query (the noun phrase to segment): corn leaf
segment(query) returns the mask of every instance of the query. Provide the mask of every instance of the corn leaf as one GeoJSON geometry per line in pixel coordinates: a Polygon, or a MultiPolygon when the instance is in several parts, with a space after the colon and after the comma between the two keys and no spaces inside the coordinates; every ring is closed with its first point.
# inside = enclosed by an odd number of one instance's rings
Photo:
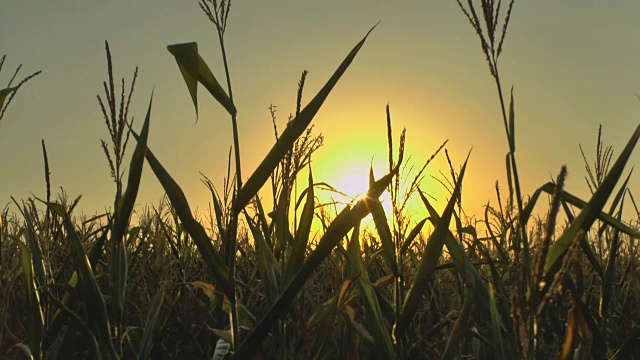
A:
{"type": "Polygon", "coordinates": [[[640,126],[638,126],[627,144],[601,184],[576,218],[551,247],[548,254],[545,265],[545,269],[547,278],[551,278],[559,268],[563,258],[572,242],[579,231],[587,231],[602,212],[601,211],[610,195],[612,193],[617,182],[621,176],[625,166],[640,136],[640,126]]]}
{"type": "Polygon", "coordinates": [[[153,298],[147,317],[142,338],[138,352],[138,359],[145,360],[150,358],[151,348],[151,344],[157,325],[161,308],[165,298],[167,285],[164,283],[153,298]]]}
{"type": "Polygon", "coordinates": [[[191,42],[172,45],[167,46],[168,51],[174,56],[189,91],[196,110],[196,115],[198,112],[197,89],[198,82],[200,82],[210,93],[231,115],[235,115],[237,111],[233,103],[221,86],[204,60],[203,60],[198,51],[198,46],[196,42],[191,42]]]}
{"type": "Polygon", "coordinates": [[[251,217],[245,212],[247,223],[253,236],[255,246],[258,257],[258,270],[261,278],[265,286],[269,303],[273,303],[279,294],[279,278],[277,270],[280,269],[279,263],[267,243],[262,233],[251,217]]]}
{"type": "Polygon", "coordinates": [[[24,275],[25,297],[28,312],[27,316],[29,325],[27,329],[29,349],[32,349],[31,354],[34,359],[38,360],[41,356],[40,352],[42,337],[42,332],[44,325],[44,319],[41,306],[39,294],[36,287],[33,263],[31,253],[26,245],[21,244],[22,261],[23,275],[24,275]]]}
{"type": "Polygon", "coordinates": [[[427,220],[426,218],[416,224],[416,225],[411,231],[405,240],[402,244],[400,251],[400,254],[404,254],[407,252],[413,241],[419,234],[427,220]]]}
{"type": "Polygon", "coordinates": [[[385,213],[381,203],[378,199],[369,198],[365,198],[365,203],[368,209],[371,213],[381,242],[383,251],[382,255],[390,268],[394,275],[398,275],[398,267],[395,247],[385,213]]]}
{"type": "Polygon", "coordinates": [[[116,317],[120,318],[123,312],[126,294],[127,274],[128,273],[126,247],[124,243],[124,236],[129,226],[130,219],[137,196],[144,162],[144,156],[146,151],[151,109],[153,96],[150,101],[148,109],[138,142],[134,150],[130,163],[127,187],[123,196],[119,199],[114,217],[113,229],[111,237],[112,255],[111,260],[110,283],[112,291],[110,300],[114,306],[116,317]]]}
{"type": "MultiPolygon", "coordinates": [[[[49,322],[44,334],[42,344],[42,348],[45,352],[55,340],[61,332],[61,330],[68,320],[68,315],[60,310],[57,310],[52,318],[49,322]]],[[[102,252],[105,243],[106,243],[108,230],[106,230],[109,226],[108,224],[102,235],[95,241],[90,250],[88,256],[91,267],[94,266],[102,252]]],[[[77,302],[77,299],[73,291],[66,291],[63,296],[62,301],[63,305],[69,308],[73,308],[77,302]]],[[[78,274],[74,271],[66,286],[74,290],[78,284],[78,274]]]]}
{"type": "Polygon", "coordinates": [[[292,279],[295,272],[303,264],[306,251],[313,219],[314,215],[314,188],[312,174],[310,169],[309,174],[309,178],[308,187],[306,191],[306,201],[301,215],[300,216],[299,226],[295,235],[291,254],[286,264],[286,281],[292,279]]]}
{"type": "MultiPolygon", "coordinates": [[[[329,226],[315,248],[309,255],[294,277],[288,284],[275,302],[253,330],[239,347],[232,357],[234,359],[243,359],[252,358],[257,351],[261,342],[278,319],[285,314],[287,309],[293,300],[300,291],[305,282],[350,230],[364,218],[369,212],[362,199],[352,207],[348,206],[343,209],[329,226]]],[[[367,193],[366,197],[378,198],[397,174],[400,164],[399,162],[392,171],[373,184],[367,193]]]]}
{"type": "Polygon", "coordinates": [[[449,231],[448,227],[451,219],[456,201],[460,193],[468,158],[467,156],[451,196],[440,219],[435,227],[433,233],[429,236],[427,244],[421,258],[413,283],[408,292],[401,311],[400,316],[395,325],[394,334],[395,338],[400,338],[408,327],[416,312],[419,304],[428,287],[429,280],[433,274],[441,256],[446,237],[449,231]]]}
{"type": "Polygon", "coordinates": [[[79,279],[79,288],[81,297],[86,306],[92,328],[101,348],[101,351],[109,355],[113,359],[119,358],[111,341],[109,320],[104,299],[96,281],[92,268],[82,246],[80,237],[75,228],[68,213],[62,205],[53,203],[47,203],[50,209],[63,219],[64,226],[67,232],[71,246],[71,251],[75,266],[79,279]]]}
{"type": "Polygon", "coordinates": [[[297,116],[288,123],[287,127],[281,134],[276,143],[246,182],[238,193],[234,205],[234,212],[239,213],[257,193],[264,184],[273,171],[293,145],[300,135],[304,132],[315,116],[333,88],[341,77],[345,72],[363,45],[368,36],[375,27],[375,25],[356,46],[351,51],[343,61],[328,81],[311,101],[300,112],[297,116]]]}
{"type": "MultiPolygon", "coordinates": [[[[195,243],[202,257],[206,264],[211,275],[220,285],[224,293],[228,296],[233,298],[234,291],[227,266],[222,261],[215,250],[210,239],[201,224],[195,220],[190,209],[188,202],[183,192],[179,186],[164,168],[148,147],[145,156],[150,166],[163,187],[182,224],[189,234],[195,243]]],[[[139,136],[134,132],[132,132],[133,136],[140,142],[139,136]]]]}
{"type": "Polygon", "coordinates": [[[359,225],[356,225],[353,230],[347,251],[349,263],[353,266],[354,270],[360,273],[357,279],[360,292],[360,297],[363,303],[366,314],[366,320],[369,325],[369,329],[372,333],[374,340],[374,345],[381,358],[390,359],[396,358],[389,331],[385,325],[381,309],[374,288],[369,279],[369,276],[362,260],[359,239],[359,225]]]}

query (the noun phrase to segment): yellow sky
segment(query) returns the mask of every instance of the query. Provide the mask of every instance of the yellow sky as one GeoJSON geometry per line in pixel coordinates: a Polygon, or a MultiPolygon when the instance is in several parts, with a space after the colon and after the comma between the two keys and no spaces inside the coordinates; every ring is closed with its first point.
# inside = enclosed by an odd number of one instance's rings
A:
{"type": "MultiPolygon", "coordinates": [[[[307,102],[325,82],[345,56],[375,22],[382,20],[314,120],[315,132],[324,134],[325,146],[318,151],[313,164],[315,179],[342,187],[361,176],[366,183],[370,163],[380,177],[387,161],[385,105],[390,103],[396,142],[402,128],[407,128],[407,153],[417,168],[446,140],[455,167],[459,167],[473,146],[462,198],[468,214],[481,214],[484,203],[495,202],[494,181],[506,182],[505,157],[507,150],[497,96],[476,37],[454,1],[335,1],[313,2],[275,0],[258,2],[234,1],[226,39],[239,121],[243,174],[246,179],[274,142],[268,105],[277,105],[281,129],[295,106],[296,85],[302,69],[310,70],[304,98],[307,102]]],[[[106,75],[103,42],[110,40],[117,75],[130,79],[136,64],[141,69],[132,107],[140,125],[153,88],[155,94],[149,145],[184,190],[193,208],[205,209],[209,201],[208,190],[200,183],[200,171],[219,182],[226,172],[228,150],[232,143],[230,122],[224,111],[202,90],[198,124],[186,87],[166,45],[197,40],[203,55],[219,78],[223,76],[213,30],[195,2],[160,0],[152,2],[73,0],[48,1],[4,1],[0,7],[0,52],[9,54],[0,81],[4,85],[17,65],[22,62],[26,72],[42,69],[43,74],[23,88],[0,124],[0,204],[8,204],[12,195],[19,198],[45,194],[40,139],[46,139],[54,189],[62,187],[72,196],[83,195],[80,208],[89,214],[111,206],[113,189],[99,139],[108,137],[96,99],[106,75]]],[[[568,190],[583,197],[588,195],[578,143],[593,157],[598,124],[604,124],[605,143],[613,144],[617,154],[640,119],[640,104],[634,94],[640,91],[640,47],[640,3],[636,1],[517,1],[500,65],[505,87],[515,85],[517,156],[525,196],[555,176],[563,163],[569,166],[568,190]]],[[[448,169],[442,153],[428,169],[423,189],[437,198],[439,208],[445,205],[446,193],[431,176],[448,169]]],[[[163,191],[151,172],[145,167],[139,203],[156,204],[163,191]]],[[[638,155],[632,156],[631,165],[637,163],[638,155]]]]}

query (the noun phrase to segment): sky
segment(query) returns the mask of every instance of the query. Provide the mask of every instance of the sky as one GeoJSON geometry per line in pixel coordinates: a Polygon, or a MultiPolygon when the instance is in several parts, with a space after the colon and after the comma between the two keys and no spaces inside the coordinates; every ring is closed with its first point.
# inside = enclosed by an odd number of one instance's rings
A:
{"type": "MultiPolygon", "coordinates": [[[[445,141],[454,165],[458,169],[472,148],[463,189],[463,205],[469,215],[481,215],[487,202],[496,203],[495,180],[506,190],[505,156],[507,149],[498,98],[476,35],[454,0],[393,2],[377,0],[327,1],[233,1],[232,6],[225,38],[239,125],[243,177],[248,177],[275,142],[268,105],[277,105],[279,130],[284,128],[288,114],[294,112],[298,78],[303,70],[309,70],[303,103],[314,97],[346,55],[374,24],[379,24],[313,121],[314,133],[323,135],[325,144],[313,157],[314,178],[350,192],[357,188],[350,183],[366,183],[370,164],[380,177],[387,162],[385,105],[390,104],[396,145],[402,128],[407,130],[406,153],[417,168],[445,141]]],[[[45,189],[41,139],[46,141],[54,193],[62,187],[72,197],[82,195],[79,209],[90,214],[112,207],[114,188],[99,140],[109,138],[96,97],[107,77],[104,41],[110,42],[116,76],[130,80],[136,65],[140,68],[131,110],[140,128],[153,90],[154,94],[149,146],[182,188],[194,209],[205,209],[211,198],[200,180],[202,171],[219,186],[226,173],[228,152],[232,142],[231,123],[224,110],[201,88],[198,122],[189,94],[167,45],[197,40],[201,54],[221,81],[223,73],[215,31],[195,1],[63,0],[45,2],[33,0],[4,0],[0,5],[0,53],[8,54],[0,79],[3,88],[18,65],[23,64],[22,76],[40,69],[43,73],[23,87],[0,122],[0,206],[33,195],[44,197],[45,189]]],[[[593,162],[598,125],[602,123],[604,145],[613,145],[616,157],[640,121],[640,46],[640,2],[633,0],[516,0],[500,64],[503,87],[515,86],[517,158],[524,196],[555,177],[564,163],[568,166],[567,190],[584,198],[589,195],[579,143],[593,162]]],[[[430,176],[448,169],[442,152],[428,168],[422,188],[437,199],[438,209],[446,204],[446,190],[430,176]]],[[[157,204],[163,192],[150,169],[145,165],[138,204],[157,204]]],[[[628,168],[640,162],[636,151],[628,168]]],[[[630,183],[632,190],[640,186],[635,176],[630,183]]]]}

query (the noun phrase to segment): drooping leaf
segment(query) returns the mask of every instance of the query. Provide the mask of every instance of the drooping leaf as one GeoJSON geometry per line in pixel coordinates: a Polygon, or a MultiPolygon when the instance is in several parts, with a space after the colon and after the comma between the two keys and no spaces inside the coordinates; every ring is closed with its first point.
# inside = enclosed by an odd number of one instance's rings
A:
{"type": "Polygon", "coordinates": [[[219,83],[204,60],[203,60],[198,51],[198,46],[196,42],[191,42],[172,45],[167,46],[168,51],[174,56],[188,88],[197,113],[198,113],[197,86],[199,81],[210,93],[231,115],[235,115],[237,111],[233,103],[219,83]]]}

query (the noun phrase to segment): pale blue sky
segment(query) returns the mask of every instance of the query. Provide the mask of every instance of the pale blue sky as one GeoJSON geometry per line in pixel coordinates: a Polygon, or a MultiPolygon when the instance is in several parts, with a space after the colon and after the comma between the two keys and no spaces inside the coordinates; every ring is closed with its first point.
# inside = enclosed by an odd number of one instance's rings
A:
{"type": "MultiPolygon", "coordinates": [[[[239,118],[243,173],[246,178],[273,144],[272,126],[267,108],[271,102],[278,106],[281,128],[288,113],[294,111],[296,86],[301,70],[309,70],[305,100],[312,98],[343,58],[375,22],[382,21],[314,120],[316,133],[324,133],[326,145],[318,152],[314,165],[316,179],[340,186],[344,179],[330,168],[366,175],[371,158],[385,164],[385,105],[390,102],[397,135],[403,126],[408,129],[407,150],[417,164],[428,158],[441,142],[450,138],[448,147],[455,163],[460,165],[472,145],[473,151],[465,180],[464,200],[468,213],[479,213],[488,199],[495,203],[494,180],[505,182],[504,158],[507,148],[497,97],[475,34],[454,1],[242,1],[233,2],[226,39],[239,118]]],[[[171,43],[198,41],[203,56],[221,79],[222,73],[213,29],[194,1],[5,0],[0,6],[0,52],[9,54],[0,81],[3,88],[17,64],[24,63],[24,73],[42,69],[43,73],[22,89],[0,123],[0,204],[9,203],[11,194],[18,198],[45,194],[40,140],[46,139],[54,189],[62,186],[72,196],[83,195],[80,208],[89,214],[112,205],[113,187],[99,141],[108,137],[96,99],[106,75],[104,40],[110,41],[116,75],[130,79],[136,64],[141,68],[131,110],[140,126],[153,88],[155,93],[149,144],[158,157],[183,188],[193,207],[205,208],[209,198],[206,188],[200,183],[199,170],[216,180],[223,179],[232,132],[227,115],[203,90],[200,96],[200,119],[197,125],[191,100],[172,56],[165,49],[171,43]]],[[[634,94],[640,93],[640,2],[633,0],[529,0],[516,2],[500,68],[505,88],[515,84],[517,123],[517,156],[525,195],[556,175],[563,163],[569,166],[568,190],[586,197],[585,173],[578,146],[579,142],[593,156],[598,124],[604,124],[604,143],[613,144],[617,155],[640,120],[640,103],[634,94]]],[[[163,193],[152,173],[145,167],[139,203],[156,203],[163,193]]],[[[437,197],[443,193],[430,179],[422,186],[437,197]]],[[[446,163],[441,156],[429,173],[434,174],[446,163]]],[[[638,164],[638,155],[633,155],[631,165],[638,164]]],[[[631,186],[636,189],[639,182],[632,178],[631,186]]]]}

